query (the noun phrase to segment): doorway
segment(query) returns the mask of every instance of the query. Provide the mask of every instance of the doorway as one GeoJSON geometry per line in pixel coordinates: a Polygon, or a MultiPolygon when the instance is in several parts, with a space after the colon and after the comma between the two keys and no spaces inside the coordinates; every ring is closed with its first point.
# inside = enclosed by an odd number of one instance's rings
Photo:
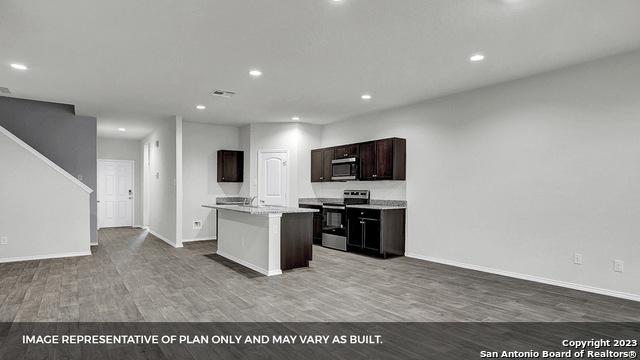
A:
{"type": "Polygon", "coordinates": [[[111,160],[99,159],[98,162],[97,196],[98,202],[98,228],[133,226],[134,182],[134,161],[130,160],[111,160]]]}
{"type": "Polygon", "coordinates": [[[288,150],[260,150],[258,156],[258,196],[259,204],[266,205],[271,205],[286,206],[288,203],[289,181],[288,160],[288,150]]]}

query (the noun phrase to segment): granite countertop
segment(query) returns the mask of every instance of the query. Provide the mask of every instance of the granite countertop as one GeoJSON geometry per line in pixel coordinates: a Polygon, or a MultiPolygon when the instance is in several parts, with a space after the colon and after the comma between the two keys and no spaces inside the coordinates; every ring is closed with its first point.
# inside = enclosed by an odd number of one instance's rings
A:
{"type": "MultiPolygon", "coordinates": [[[[400,200],[370,200],[370,204],[363,204],[347,205],[347,207],[352,208],[370,209],[377,210],[383,210],[406,209],[407,205],[406,201],[400,200]]],[[[299,205],[308,205],[321,206],[325,203],[342,203],[344,199],[338,198],[299,198],[299,205]]]]}
{"type": "Polygon", "coordinates": [[[387,210],[402,209],[406,209],[406,206],[398,205],[392,205],[372,204],[358,204],[354,205],[347,205],[347,208],[369,209],[376,210],[387,210]]]}
{"type": "Polygon", "coordinates": [[[318,210],[305,208],[288,207],[280,206],[253,206],[231,205],[202,205],[202,207],[215,209],[218,210],[226,210],[240,212],[255,215],[281,214],[290,213],[311,213],[318,212],[318,210]]]}

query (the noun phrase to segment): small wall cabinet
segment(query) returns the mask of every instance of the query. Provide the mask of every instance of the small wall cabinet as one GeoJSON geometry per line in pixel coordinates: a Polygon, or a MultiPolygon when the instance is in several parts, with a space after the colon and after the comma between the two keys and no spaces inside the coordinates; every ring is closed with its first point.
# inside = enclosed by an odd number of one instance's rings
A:
{"type": "Polygon", "coordinates": [[[243,182],[244,158],[244,151],[224,150],[219,150],[217,153],[217,181],[220,183],[226,183],[243,182]]]}

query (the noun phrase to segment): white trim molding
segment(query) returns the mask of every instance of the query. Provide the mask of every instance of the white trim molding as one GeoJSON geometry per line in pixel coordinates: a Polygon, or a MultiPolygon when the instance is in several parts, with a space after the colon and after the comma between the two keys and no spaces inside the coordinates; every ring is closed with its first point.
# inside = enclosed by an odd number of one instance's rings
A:
{"type": "Polygon", "coordinates": [[[205,241],[209,241],[216,240],[216,237],[214,236],[210,236],[212,237],[205,237],[186,239],[182,239],[182,241],[183,243],[188,242],[194,242],[205,241]]]}
{"type": "Polygon", "coordinates": [[[525,280],[582,291],[636,301],[640,301],[640,294],[627,293],[618,291],[595,287],[587,285],[572,283],[559,280],[550,279],[533,275],[524,274],[503,270],[486,267],[478,265],[467,264],[449,260],[436,258],[412,253],[405,253],[406,257],[447,265],[494,274],[525,280]]]}
{"type": "Polygon", "coordinates": [[[61,258],[72,257],[91,256],[92,254],[90,250],[80,252],[76,252],[53,254],[36,255],[30,256],[20,257],[4,258],[0,258],[0,263],[20,262],[25,261],[43,260],[61,258]]]}
{"type": "Polygon", "coordinates": [[[147,229],[149,233],[173,247],[176,248],[180,248],[184,247],[180,243],[179,245],[172,242],[162,235],[156,232],[149,228],[150,229],[147,229]]]}
{"type": "Polygon", "coordinates": [[[67,178],[83,190],[89,194],[94,191],[75,177],[54,163],[49,159],[30,146],[10,132],[6,129],[0,125],[0,132],[23,148],[25,149],[41,160],[45,163],[50,167],[59,173],[67,178]]]}

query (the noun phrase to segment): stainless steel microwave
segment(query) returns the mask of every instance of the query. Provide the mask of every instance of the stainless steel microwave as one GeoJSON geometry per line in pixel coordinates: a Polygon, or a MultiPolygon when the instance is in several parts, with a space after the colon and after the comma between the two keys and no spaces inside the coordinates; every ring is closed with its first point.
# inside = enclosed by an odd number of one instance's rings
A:
{"type": "Polygon", "coordinates": [[[359,159],[355,157],[336,159],[332,161],[332,175],[331,179],[335,181],[339,181],[356,180],[359,178],[359,159]]]}

